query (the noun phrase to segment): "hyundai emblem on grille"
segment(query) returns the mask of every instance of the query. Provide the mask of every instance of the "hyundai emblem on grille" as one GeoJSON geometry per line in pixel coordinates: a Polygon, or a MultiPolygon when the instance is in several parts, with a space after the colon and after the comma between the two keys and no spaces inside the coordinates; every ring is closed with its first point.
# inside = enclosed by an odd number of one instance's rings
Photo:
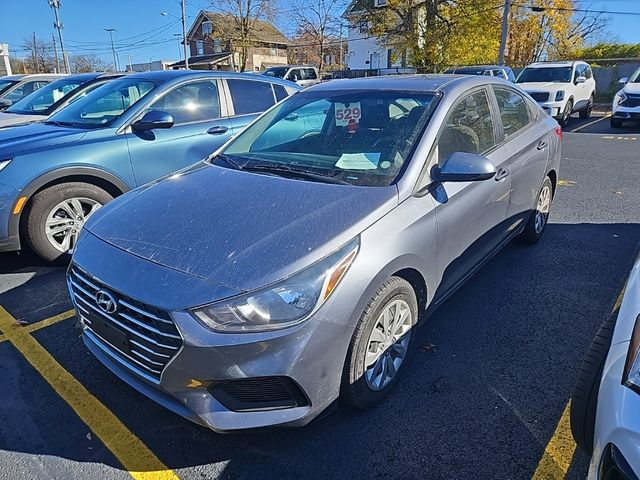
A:
{"type": "Polygon", "coordinates": [[[116,312],[117,306],[116,301],[112,294],[104,290],[99,290],[95,295],[95,299],[98,306],[101,310],[108,314],[112,314],[116,312]]]}

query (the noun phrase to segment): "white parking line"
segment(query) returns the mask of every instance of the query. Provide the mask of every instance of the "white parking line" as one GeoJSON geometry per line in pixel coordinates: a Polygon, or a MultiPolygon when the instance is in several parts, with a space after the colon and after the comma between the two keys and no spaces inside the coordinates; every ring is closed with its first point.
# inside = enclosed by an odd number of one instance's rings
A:
{"type": "Polygon", "coordinates": [[[570,130],[570,133],[578,132],[579,131],[590,126],[591,126],[608,118],[612,115],[610,114],[611,113],[607,114],[601,118],[597,119],[586,124],[580,126],[572,130],[570,130]]]}

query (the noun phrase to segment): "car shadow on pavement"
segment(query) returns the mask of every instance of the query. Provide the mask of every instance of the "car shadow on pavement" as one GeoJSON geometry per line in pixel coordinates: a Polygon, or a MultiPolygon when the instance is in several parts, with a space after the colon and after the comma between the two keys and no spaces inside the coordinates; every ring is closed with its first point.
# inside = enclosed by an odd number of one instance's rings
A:
{"type": "MultiPolygon", "coordinates": [[[[490,261],[432,315],[418,332],[415,355],[390,396],[375,408],[361,412],[341,406],[337,411],[300,429],[271,429],[223,436],[193,424],[161,408],[117,379],[87,353],[71,320],[37,332],[36,338],[56,359],[131,430],[168,466],[182,475],[241,479],[264,478],[530,478],[568,401],[580,363],[594,333],[610,313],[637,254],[640,226],[636,224],[550,224],[541,242],[530,247],[512,243],[490,261]]],[[[0,424],[0,450],[38,455],[55,455],[78,462],[97,462],[120,469],[116,460],[79,445],[56,449],[57,421],[68,417],[70,409],[54,399],[44,403],[39,396],[21,395],[21,401],[30,403],[25,411],[48,417],[49,431],[41,428],[32,442],[23,434],[18,442],[11,441],[18,433],[0,424]]],[[[585,454],[576,453],[568,477],[585,478],[588,460],[585,454]]],[[[40,277],[36,276],[25,283],[0,295],[0,303],[13,302],[40,277]]],[[[65,289],[63,270],[48,280],[55,284],[51,289],[65,289]]],[[[0,405],[10,402],[13,394],[0,382],[0,405]]],[[[26,379],[34,374],[14,360],[14,365],[26,379]]],[[[14,419],[10,426],[18,428],[21,421],[14,419]]],[[[83,438],[88,429],[78,424],[83,438]]]]}

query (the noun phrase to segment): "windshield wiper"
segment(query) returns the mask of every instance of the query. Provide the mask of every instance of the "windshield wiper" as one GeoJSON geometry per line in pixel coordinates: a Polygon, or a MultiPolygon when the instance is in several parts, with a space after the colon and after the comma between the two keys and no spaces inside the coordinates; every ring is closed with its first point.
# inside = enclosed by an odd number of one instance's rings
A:
{"type": "Polygon", "coordinates": [[[54,121],[48,120],[43,122],[45,124],[59,126],[67,126],[74,127],[76,124],[72,122],[60,121],[54,121]]]}
{"type": "Polygon", "coordinates": [[[244,170],[256,172],[275,173],[285,177],[293,178],[297,177],[319,182],[326,183],[346,185],[354,185],[347,181],[330,176],[292,168],[280,165],[275,165],[259,164],[257,165],[246,165],[241,168],[244,170]]]}
{"type": "Polygon", "coordinates": [[[233,160],[227,155],[220,153],[214,157],[214,160],[219,159],[226,163],[234,169],[238,170],[242,170],[245,168],[239,164],[235,161],[233,160]]]}

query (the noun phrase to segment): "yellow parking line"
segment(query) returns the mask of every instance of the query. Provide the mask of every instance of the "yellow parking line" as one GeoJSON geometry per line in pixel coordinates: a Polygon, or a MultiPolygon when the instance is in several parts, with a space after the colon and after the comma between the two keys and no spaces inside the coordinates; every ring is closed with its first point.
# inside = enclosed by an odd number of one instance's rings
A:
{"type": "Polygon", "coordinates": [[[580,126],[574,129],[569,131],[569,133],[574,133],[593,125],[606,119],[610,117],[612,113],[609,113],[602,117],[588,123],[580,126]]]}
{"type": "MultiPolygon", "coordinates": [[[[72,309],[62,313],[38,322],[24,326],[24,330],[29,333],[30,333],[55,324],[59,322],[75,316],[75,310],[72,309]]],[[[8,340],[4,335],[0,335],[0,343],[8,340]]]]}
{"type": "MultiPolygon", "coordinates": [[[[546,447],[535,471],[532,477],[532,480],[564,479],[573,460],[576,448],[576,445],[571,432],[570,421],[570,408],[571,402],[569,401],[565,407],[553,435],[546,447]]],[[[626,287],[626,283],[618,296],[610,315],[614,315],[621,305],[626,287]]]]}
{"type": "Polygon", "coordinates": [[[88,391],[85,387],[57,362],[53,356],[0,305],[0,329],[8,341],[13,345],[75,412],[80,418],[114,455],[135,480],[175,480],[179,478],[175,473],[161,462],[148,447],[129,430],[109,409],[88,391]]]}

